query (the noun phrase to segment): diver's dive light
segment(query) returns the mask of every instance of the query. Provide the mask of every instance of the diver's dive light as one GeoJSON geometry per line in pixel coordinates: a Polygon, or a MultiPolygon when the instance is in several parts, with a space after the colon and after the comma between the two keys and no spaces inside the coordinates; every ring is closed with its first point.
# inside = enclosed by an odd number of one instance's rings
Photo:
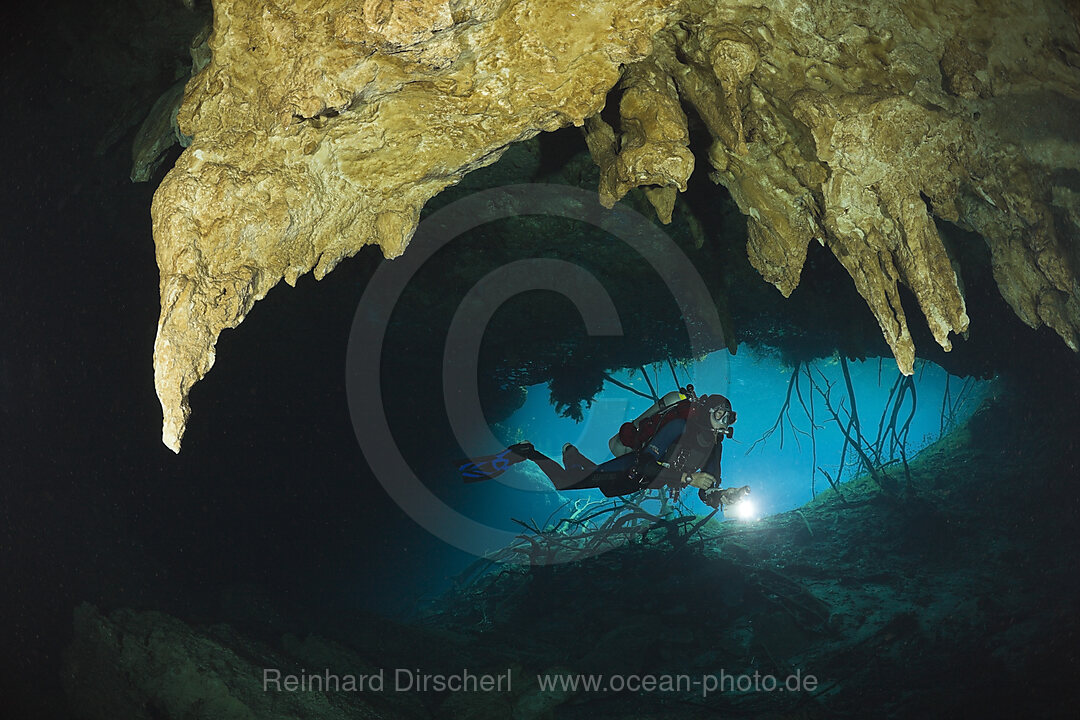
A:
{"type": "Polygon", "coordinates": [[[754,503],[749,498],[745,498],[731,507],[736,517],[741,520],[748,521],[757,519],[757,512],[754,503]]]}
{"type": "Polygon", "coordinates": [[[734,514],[740,520],[755,520],[758,516],[756,508],[749,497],[750,491],[750,486],[742,486],[720,490],[720,507],[734,514]]]}

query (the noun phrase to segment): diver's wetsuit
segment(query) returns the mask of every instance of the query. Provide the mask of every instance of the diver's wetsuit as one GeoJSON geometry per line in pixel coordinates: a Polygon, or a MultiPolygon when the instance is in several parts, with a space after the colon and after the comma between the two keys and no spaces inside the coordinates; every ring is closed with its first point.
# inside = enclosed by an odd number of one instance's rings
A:
{"type": "Polygon", "coordinates": [[[683,442],[679,441],[687,426],[685,419],[675,419],[665,424],[642,449],[614,458],[599,465],[594,464],[578,452],[573,459],[566,458],[567,465],[565,469],[553,460],[535,450],[528,455],[546,474],[558,490],[569,490],[597,488],[607,497],[629,494],[647,488],[657,488],[666,485],[681,487],[682,473],[701,469],[719,480],[722,443],[711,431],[692,429],[683,442]],[[681,470],[665,468],[660,462],[672,462],[680,449],[690,455],[681,470]]]}

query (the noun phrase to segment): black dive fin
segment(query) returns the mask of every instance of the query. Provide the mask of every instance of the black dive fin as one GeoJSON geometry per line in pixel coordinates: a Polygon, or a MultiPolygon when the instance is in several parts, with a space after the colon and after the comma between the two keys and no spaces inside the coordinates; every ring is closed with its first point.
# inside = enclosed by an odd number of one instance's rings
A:
{"type": "Polygon", "coordinates": [[[520,443],[511,446],[496,454],[472,459],[464,460],[459,464],[458,471],[464,482],[468,483],[488,480],[496,478],[511,466],[527,459],[526,454],[534,450],[531,443],[520,443]]]}

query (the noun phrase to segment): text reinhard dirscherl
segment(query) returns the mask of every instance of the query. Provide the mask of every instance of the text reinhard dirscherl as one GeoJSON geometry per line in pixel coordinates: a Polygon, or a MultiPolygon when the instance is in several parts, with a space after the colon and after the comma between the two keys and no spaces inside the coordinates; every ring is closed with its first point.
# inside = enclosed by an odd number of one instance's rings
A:
{"type": "Polygon", "coordinates": [[[320,673],[310,673],[302,670],[295,674],[285,674],[279,669],[263,668],[263,690],[279,692],[422,692],[464,691],[505,692],[511,691],[511,669],[499,674],[487,673],[479,674],[464,670],[458,673],[442,674],[425,673],[419,670],[400,668],[394,669],[390,675],[384,668],[370,674],[335,674],[328,669],[320,673]],[[386,684],[389,676],[391,684],[386,684]]]}
{"type": "MultiPolygon", "coordinates": [[[[748,674],[732,674],[722,670],[718,673],[701,675],[679,674],[589,675],[585,674],[541,674],[534,676],[541,691],[570,693],[587,692],[659,692],[700,693],[703,697],[715,693],[786,692],[811,692],[817,688],[818,680],[814,675],[798,671],[785,677],[755,672],[748,674]]],[[[337,674],[330,671],[287,673],[275,668],[264,668],[262,682],[264,692],[510,692],[512,688],[512,670],[499,673],[475,673],[466,669],[456,673],[426,673],[417,669],[400,668],[389,671],[382,669],[366,674],[337,674]]],[[[519,674],[518,680],[527,680],[519,674]]]]}

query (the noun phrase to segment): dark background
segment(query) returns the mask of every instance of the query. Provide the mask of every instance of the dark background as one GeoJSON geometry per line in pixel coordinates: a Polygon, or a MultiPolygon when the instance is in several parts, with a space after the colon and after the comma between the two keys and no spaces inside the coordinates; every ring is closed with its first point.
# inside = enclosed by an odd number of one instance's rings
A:
{"type": "Polygon", "coordinates": [[[0,707],[21,709],[59,702],[59,650],[69,641],[72,608],[84,599],[108,606],[158,607],[194,618],[218,616],[222,588],[250,585],[289,601],[332,609],[394,611],[404,597],[422,594],[417,566],[458,565],[463,559],[408,521],[371,478],[352,431],[345,395],[345,346],[364,281],[381,257],[375,249],[366,250],[319,283],[305,275],[295,288],[276,288],[237,330],[223,333],[214,370],[193,392],[194,415],[180,456],[160,442],[161,410],[153,388],[152,349],[158,313],[158,279],[149,211],[152,193],[178,147],[148,184],[130,182],[130,141],[143,115],[127,118],[127,98],[141,94],[142,114],[172,80],[170,64],[149,52],[128,58],[149,80],[120,76],[124,62],[92,57],[95,46],[107,51],[122,28],[165,21],[137,14],[133,3],[67,6],[55,3],[18,18],[5,11],[8,33],[2,68],[7,163],[0,177],[3,229],[0,293],[0,707]],[[99,155],[95,150],[119,131],[119,137],[99,155]]]}

